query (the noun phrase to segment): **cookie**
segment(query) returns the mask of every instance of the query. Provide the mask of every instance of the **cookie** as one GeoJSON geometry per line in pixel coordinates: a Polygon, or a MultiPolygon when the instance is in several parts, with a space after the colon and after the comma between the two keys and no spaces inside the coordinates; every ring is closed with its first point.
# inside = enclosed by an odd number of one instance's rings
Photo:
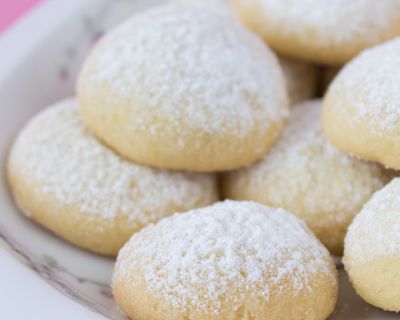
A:
{"type": "Polygon", "coordinates": [[[400,80],[400,38],[367,50],[358,56],[341,70],[329,88],[323,102],[322,120],[325,133],[331,142],[344,152],[351,155],[362,159],[379,162],[389,168],[400,169],[400,88],[398,84],[400,80]]]}
{"type": "Polygon", "coordinates": [[[118,257],[113,278],[113,290],[117,305],[133,319],[141,320],[150,319],[194,319],[254,319],[294,320],[301,319],[325,320],[333,310],[337,297],[337,284],[336,269],[328,252],[309,230],[301,220],[281,209],[272,209],[254,202],[225,201],[211,206],[168,217],[134,235],[121,251],[118,257]]]}
{"type": "Polygon", "coordinates": [[[374,195],[366,204],[354,220],[350,227],[345,240],[345,248],[343,261],[351,282],[359,295],[367,302],[377,307],[390,311],[400,312],[400,218],[400,179],[396,178],[385,187],[374,195]]]}
{"type": "Polygon", "coordinates": [[[183,173],[153,169],[132,163],[125,160],[107,148],[98,141],[83,123],[79,110],[78,104],[75,99],[66,99],[44,110],[34,117],[19,134],[11,150],[8,163],[8,174],[9,182],[17,203],[24,214],[61,237],[78,246],[104,255],[115,255],[132,234],[148,224],[173,213],[211,204],[217,200],[216,178],[212,175],[183,173]]]}
{"type": "Polygon", "coordinates": [[[254,165],[224,174],[222,178],[222,192],[224,197],[239,200],[254,200],[273,207],[281,207],[295,214],[306,222],[310,228],[322,242],[333,254],[341,255],[343,250],[343,241],[348,226],[367,200],[390,179],[390,174],[379,165],[358,160],[343,154],[328,142],[323,133],[320,123],[320,115],[321,103],[318,99],[296,105],[292,108],[292,112],[288,125],[280,139],[263,159],[254,165]]]}
{"type": "Polygon", "coordinates": [[[396,0],[386,0],[382,1],[370,0],[333,0],[328,2],[317,0],[234,0],[236,9],[244,24],[264,38],[273,49],[282,54],[297,58],[325,64],[339,65],[345,63],[365,49],[400,35],[400,2],[396,0]]]}
{"type": "Polygon", "coordinates": [[[100,139],[126,158],[155,167],[204,172],[226,170],[249,164],[261,158],[277,139],[284,125],[287,114],[288,99],[281,68],[274,53],[256,36],[247,30],[228,13],[223,13],[211,8],[174,3],[137,14],[105,36],[98,44],[86,60],[79,78],[78,95],[85,121],[100,139]]]}

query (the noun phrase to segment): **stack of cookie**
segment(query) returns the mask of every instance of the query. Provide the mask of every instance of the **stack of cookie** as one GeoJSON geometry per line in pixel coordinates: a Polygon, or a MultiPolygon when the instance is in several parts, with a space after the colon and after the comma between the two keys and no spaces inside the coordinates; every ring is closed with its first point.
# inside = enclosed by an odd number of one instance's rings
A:
{"type": "Polygon", "coordinates": [[[342,255],[347,228],[358,213],[345,241],[345,265],[358,292],[369,302],[388,310],[400,311],[400,220],[395,218],[400,209],[395,193],[400,187],[396,179],[379,192],[362,208],[372,195],[395,176],[395,172],[384,168],[400,169],[400,80],[400,39],[378,45],[400,34],[400,1],[334,0],[328,5],[318,0],[235,0],[233,8],[203,2],[179,0],[135,15],[108,33],[98,42],[83,65],[77,86],[77,97],[64,100],[46,109],[32,119],[17,137],[9,157],[8,176],[16,201],[25,214],[71,243],[95,252],[118,257],[113,280],[116,303],[133,319],[299,319],[324,320],[335,308],[338,290],[336,269],[330,254],[342,255]],[[305,100],[316,97],[318,82],[318,64],[330,65],[331,74],[339,65],[346,64],[330,86],[324,99],[305,100]]]}

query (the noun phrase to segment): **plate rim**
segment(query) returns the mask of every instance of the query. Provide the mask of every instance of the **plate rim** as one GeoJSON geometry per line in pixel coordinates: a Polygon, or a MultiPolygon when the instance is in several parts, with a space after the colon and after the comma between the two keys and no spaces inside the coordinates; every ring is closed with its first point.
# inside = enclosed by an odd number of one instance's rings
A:
{"type": "MultiPolygon", "coordinates": [[[[0,68],[0,87],[4,84],[21,62],[28,58],[33,51],[59,26],[65,24],[69,17],[79,12],[85,7],[101,2],[97,0],[73,1],[54,0],[41,2],[4,32],[0,36],[0,50],[2,54],[2,68],[0,68]]],[[[2,260],[2,273],[9,275],[4,278],[4,285],[19,287],[18,280],[21,270],[25,270],[24,277],[41,279],[32,286],[29,291],[19,290],[18,295],[13,298],[7,295],[7,299],[0,300],[0,307],[4,303],[10,304],[10,299],[16,301],[30,301],[32,292],[49,292],[49,300],[56,295],[65,299],[65,307],[68,301],[76,306],[73,316],[85,319],[106,319],[93,308],[83,305],[75,295],[67,288],[57,285],[57,282],[48,283],[49,275],[29,256],[15,240],[10,237],[4,227],[0,225],[0,253],[9,256],[15,261],[2,260]],[[16,274],[13,262],[17,262],[22,268],[16,274]]],[[[35,318],[31,308],[20,308],[17,315],[28,318],[35,318]]],[[[48,308],[51,313],[51,307],[46,300],[40,306],[48,308]]],[[[38,315],[43,315],[42,309],[38,308],[38,315]]],[[[65,314],[70,320],[71,314],[65,314]]]]}

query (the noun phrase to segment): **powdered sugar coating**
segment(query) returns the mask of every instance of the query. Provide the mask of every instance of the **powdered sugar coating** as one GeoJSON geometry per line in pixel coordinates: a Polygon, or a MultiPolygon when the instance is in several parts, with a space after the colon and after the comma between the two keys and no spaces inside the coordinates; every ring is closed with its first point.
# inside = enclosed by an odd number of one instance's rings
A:
{"type": "Polygon", "coordinates": [[[389,184],[379,191],[374,194],[354,220],[348,231],[345,242],[345,264],[347,259],[349,264],[356,265],[370,262],[379,259],[392,256],[400,257],[400,178],[395,178],[389,184]]]}
{"type": "Polygon", "coordinates": [[[91,218],[112,219],[119,215],[128,216],[138,227],[157,220],[167,213],[164,209],[173,207],[187,209],[214,202],[216,195],[215,177],[212,175],[183,173],[152,169],[126,161],[98,141],[87,128],[82,121],[76,99],[67,99],[41,112],[31,120],[21,132],[11,152],[9,164],[11,169],[26,179],[27,183],[40,189],[36,191],[44,197],[53,195],[61,204],[74,206],[91,218]]]}
{"type": "Polygon", "coordinates": [[[328,46],[337,44],[368,35],[369,42],[374,43],[380,42],[389,27],[400,20],[400,2],[397,0],[385,0],[381,1],[371,0],[332,0],[328,2],[317,0],[242,0],[247,5],[252,6],[259,4],[272,24],[278,26],[282,26],[279,31],[283,36],[286,34],[294,34],[296,38],[302,39],[306,42],[310,41],[310,34],[324,45],[328,46]]]}
{"type": "Polygon", "coordinates": [[[265,157],[255,165],[240,169],[227,175],[226,187],[227,197],[232,196],[237,199],[245,199],[259,201],[275,207],[283,207],[299,215],[308,222],[311,229],[315,232],[314,228],[325,227],[329,225],[333,228],[338,225],[349,224],[354,216],[373,193],[384,185],[387,179],[384,169],[378,165],[354,159],[342,153],[327,141],[322,131],[320,120],[321,101],[317,100],[312,100],[293,106],[289,122],[282,136],[265,157]]]}
{"type": "Polygon", "coordinates": [[[374,134],[384,135],[396,132],[400,121],[400,74],[400,37],[384,44],[374,47],[363,52],[351,62],[344,67],[329,88],[326,99],[330,101],[336,97],[336,104],[342,101],[344,105],[335,105],[335,111],[343,113],[348,126],[353,127],[367,122],[368,126],[374,134]],[[347,116],[349,113],[351,109],[351,117],[347,116]]]}
{"type": "Polygon", "coordinates": [[[246,202],[224,201],[208,207],[191,211],[164,219],[155,225],[148,226],[138,234],[134,235],[121,251],[117,261],[114,277],[114,283],[118,280],[135,279],[132,270],[143,269],[146,284],[153,295],[168,302],[174,310],[182,310],[190,305],[199,310],[207,310],[211,312],[217,315],[222,306],[221,298],[235,309],[244,304],[249,295],[267,300],[271,290],[278,292],[289,287],[293,288],[293,297],[309,292],[314,277],[323,275],[335,285],[336,281],[331,260],[327,251],[300,220],[281,209],[272,209],[254,202],[246,202]],[[243,292],[235,296],[232,291],[243,292]]]}
{"type": "Polygon", "coordinates": [[[274,55],[258,38],[235,21],[229,13],[224,14],[215,10],[174,3],[147,11],[136,15],[109,33],[100,43],[85,63],[82,73],[81,90],[87,92],[94,92],[100,88],[109,87],[108,102],[117,106],[119,101],[129,101],[135,114],[131,127],[149,131],[156,136],[163,132],[166,120],[169,130],[184,135],[188,127],[201,133],[215,133],[222,134],[234,131],[238,138],[245,136],[258,125],[263,129],[270,126],[272,121],[278,121],[287,115],[286,105],[287,101],[282,72],[274,55]],[[165,119],[165,121],[155,121],[151,119],[165,119]]]}

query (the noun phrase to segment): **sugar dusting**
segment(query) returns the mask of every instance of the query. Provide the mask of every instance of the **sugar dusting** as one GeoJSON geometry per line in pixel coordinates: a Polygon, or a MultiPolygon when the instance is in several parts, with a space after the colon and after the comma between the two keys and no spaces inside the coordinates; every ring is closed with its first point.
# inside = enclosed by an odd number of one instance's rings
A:
{"type": "Polygon", "coordinates": [[[388,27],[399,21],[400,2],[397,0],[385,0],[381,1],[371,0],[330,0],[329,2],[318,0],[242,0],[245,4],[254,6],[259,3],[269,19],[274,25],[283,26],[276,30],[283,34],[288,32],[296,34],[298,38],[303,39],[309,42],[310,36],[317,37],[321,44],[329,45],[336,44],[358,38],[368,36],[369,42],[374,43],[380,41],[387,31],[388,27]]]}
{"type": "Polygon", "coordinates": [[[341,71],[330,87],[328,94],[333,97],[339,94],[340,99],[345,101],[351,106],[345,105],[341,107],[342,112],[348,113],[348,107],[354,108],[354,113],[352,117],[348,117],[348,124],[352,126],[367,122],[371,130],[376,133],[381,134],[386,134],[392,131],[397,132],[400,119],[400,40],[399,38],[376,47],[366,50],[346,66],[341,71]]]}
{"type": "Polygon", "coordinates": [[[213,175],[183,173],[152,169],[126,161],[98,142],[82,122],[77,102],[71,98],[43,111],[33,118],[20,134],[11,154],[10,163],[15,169],[35,186],[40,188],[39,192],[44,195],[54,196],[60,203],[77,206],[79,210],[95,217],[100,217],[104,219],[111,219],[118,215],[125,215],[143,225],[156,220],[163,211],[169,206],[189,209],[205,203],[212,203],[215,197],[215,179],[213,175]]]}
{"type": "Polygon", "coordinates": [[[178,3],[172,3],[136,15],[109,33],[100,43],[86,62],[82,74],[87,76],[81,85],[89,92],[93,92],[105,86],[110,89],[108,96],[111,102],[128,101],[135,113],[133,127],[149,131],[156,135],[165,130],[164,123],[168,122],[168,129],[184,135],[187,125],[200,132],[225,134],[234,131],[238,139],[258,127],[264,129],[271,125],[271,121],[280,120],[287,115],[287,99],[282,72],[274,55],[259,38],[244,28],[228,13],[200,6],[178,3]],[[165,121],[152,121],[156,118],[165,121]]]}
{"type": "Polygon", "coordinates": [[[292,106],[289,122],[282,136],[265,157],[259,162],[252,166],[240,169],[229,174],[229,190],[246,190],[241,198],[265,202],[274,207],[282,207],[294,211],[299,210],[315,226],[326,226],[328,221],[335,224],[349,223],[353,216],[376,190],[382,187],[387,180],[384,169],[378,165],[358,160],[343,154],[327,141],[322,131],[320,120],[321,101],[313,100],[292,106]],[[260,194],[262,189],[261,199],[254,198],[254,195],[260,194]],[[320,219],[321,213],[325,214],[325,219],[320,219]],[[301,202],[301,208],[297,208],[301,202]]]}
{"type": "Polygon", "coordinates": [[[375,193],[371,199],[364,207],[354,220],[350,227],[345,241],[346,245],[346,255],[351,255],[352,263],[359,264],[366,263],[375,259],[393,255],[399,256],[400,250],[400,178],[395,178],[389,184],[379,191],[375,193]]]}
{"type": "Polygon", "coordinates": [[[309,290],[316,274],[324,274],[335,283],[336,279],[331,268],[329,254],[299,219],[281,209],[271,209],[255,202],[246,202],[224,201],[205,208],[194,210],[165,219],[144,229],[138,234],[134,235],[120,253],[113,278],[130,278],[129,274],[136,264],[143,270],[146,283],[153,294],[171,304],[174,310],[181,310],[190,305],[199,310],[207,310],[217,314],[222,306],[223,297],[229,297],[233,289],[243,293],[237,295],[232,302],[233,308],[238,308],[246,302],[246,292],[268,301],[271,290],[275,290],[275,294],[288,285],[287,278],[294,287],[293,295],[304,294],[309,290]]]}

